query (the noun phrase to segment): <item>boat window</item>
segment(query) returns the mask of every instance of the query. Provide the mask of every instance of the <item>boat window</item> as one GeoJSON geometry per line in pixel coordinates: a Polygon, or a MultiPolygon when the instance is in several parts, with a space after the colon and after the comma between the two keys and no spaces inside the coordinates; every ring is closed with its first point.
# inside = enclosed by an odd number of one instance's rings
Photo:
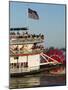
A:
{"type": "Polygon", "coordinates": [[[15,62],[14,64],[14,68],[16,68],[17,64],[15,62]]]}
{"type": "Polygon", "coordinates": [[[11,63],[10,66],[10,68],[13,68],[13,63],[11,63]]]}
{"type": "Polygon", "coordinates": [[[14,59],[18,59],[20,57],[14,57],[14,59]]]}
{"type": "Polygon", "coordinates": [[[28,67],[28,63],[27,62],[23,62],[22,64],[21,62],[21,67],[28,67]]]}
{"type": "Polygon", "coordinates": [[[21,63],[21,67],[23,67],[23,63],[21,63]]]}
{"type": "Polygon", "coordinates": [[[17,68],[19,68],[19,63],[17,63],[17,68]]]}
{"type": "Polygon", "coordinates": [[[26,62],[24,62],[24,67],[28,67],[28,63],[26,62]]]}

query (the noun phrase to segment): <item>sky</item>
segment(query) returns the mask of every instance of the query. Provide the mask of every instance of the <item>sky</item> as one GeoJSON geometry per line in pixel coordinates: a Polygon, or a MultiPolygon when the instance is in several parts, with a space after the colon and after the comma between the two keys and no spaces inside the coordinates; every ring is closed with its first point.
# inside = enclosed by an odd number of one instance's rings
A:
{"type": "Polygon", "coordinates": [[[56,4],[48,4],[44,3],[46,4],[42,3],[44,4],[40,3],[33,3],[17,2],[12,2],[11,0],[9,10],[10,24],[10,28],[13,27],[11,28],[18,27],[24,27],[24,26],[29,28],[29,31],[30,33],[39,34],[41,33],[44,34],[45,38],[45,40],[44,44],[46,48],[48,47],[52,47],[52,46],[56,48],[65,48],[65,6],[64,4],[60,5],[56,4]],[[36,11],[37,11],[37,12],[39,16],[39,20],[30,19],[28,16],[28,8],[30,8],[36,11]]]}

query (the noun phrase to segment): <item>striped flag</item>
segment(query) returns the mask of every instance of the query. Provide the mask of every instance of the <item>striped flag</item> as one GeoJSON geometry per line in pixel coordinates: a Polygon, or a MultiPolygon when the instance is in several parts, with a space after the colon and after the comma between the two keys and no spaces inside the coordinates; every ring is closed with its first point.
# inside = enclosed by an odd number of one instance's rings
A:
{"type": "Polygon", "coordinates": [[[32,19],[38,20],[39,18],[39,16],[36,11],[32,10],[33,9],[28,8],[28,17],[32,19]]]}

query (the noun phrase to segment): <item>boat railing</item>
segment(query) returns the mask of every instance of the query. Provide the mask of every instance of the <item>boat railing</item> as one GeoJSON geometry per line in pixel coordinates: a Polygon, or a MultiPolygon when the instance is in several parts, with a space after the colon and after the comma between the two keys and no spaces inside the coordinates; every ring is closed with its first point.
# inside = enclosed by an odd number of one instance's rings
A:
{"type": "Polygon", "coordinates": [[[10,68],[10,73],[19,73],[24,72],[28,72],[28,68],[10,68]]]}
{"type": "Polygon", "coordinates": [[[15,53],[15,55],[18,54],[33,54],[40,53],[44,50],[42,49],[43,50],[37,49],[33,50],[29,50],[31,51],[27,50],[23,50],[17,51],[19,50],[11,51],[15,53]]]}
{"type": "Polygon", "coordinates": [[[44,40],[40,38],[36,38],[34,39],[32,38],[28,39],[30,38],[24,39],[26,38],[22,39],[24,38],[20,39],[12,39],[10,40],[10,44],[16,43],[15,44],[19,43],[23,43],[36,42],[42,42],[44,40]]]}
{"type": "Polygon", "coordinates": [[[10,68],[10,73],[20,73],[25,72],[29,72],[33,70],[39,70],[40,66],[35,66],[29,67],[30,66],[26,67],[21,67],[17,68],[17,67],[10,68]]]}

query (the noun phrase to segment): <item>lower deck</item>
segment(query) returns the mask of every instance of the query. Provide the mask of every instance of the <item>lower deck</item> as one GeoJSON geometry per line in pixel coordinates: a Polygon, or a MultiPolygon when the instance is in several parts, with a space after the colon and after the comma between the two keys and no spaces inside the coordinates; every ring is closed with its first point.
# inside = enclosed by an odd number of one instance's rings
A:
{"type": "Polygon", "coordinates": [[[21,76],[33,74],[36,74],[46,70],[48,71],[54,68],[60,67],[64,65],[60,64],[57,64],[55,65],[51,64],[48,64],[44,65],[40,65],[40,68],[34,70],[33,68],[35,67],[31,68],[26,67],[24,68],[19,68],[21,67],[17,68],[10,69],[10,76],[12,77],[16,76],[14,77],[19,76],[21,76]]]}

